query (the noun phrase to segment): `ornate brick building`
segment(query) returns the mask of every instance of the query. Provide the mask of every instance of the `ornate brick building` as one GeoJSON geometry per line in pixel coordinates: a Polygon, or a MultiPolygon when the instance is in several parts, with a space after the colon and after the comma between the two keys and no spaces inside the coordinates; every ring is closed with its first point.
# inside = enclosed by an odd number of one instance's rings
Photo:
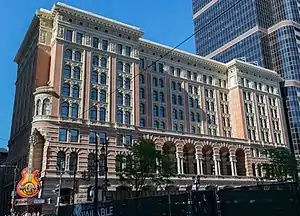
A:
{"type": "MultiPolygon", "coordinates": [[[[108,141],[109,191],[117,191],[120,184],[116,176],[116,169],[119,165],[118,157],[137,137],[144,136],[152,140],[158,148],[170,157],[177,167],[178,177],[174,178],[176,190],[185,190],[190,185],[192,176],[201,174],[201,186],[216,185],[220,186],[229,185],[235,186],[255,183],[255,178],[262,175],[257,164],[267,159],[260,152],[266,147],[286,146],[285,127],[285,120],[282,113],[282,101],[279,89],[280,78],[277,73],[239,60],[234,60],[225,64],[143,39],[143,33],[140,29],[57,2],[51,10],[40,9],[36,13],[15,59],[18,66],[18,72],[8,160],[8,164],[17,164],[21,169],[30,164],[41,171],[41,187],[40,197],[55,199],[54,187],[58,182],[58,173],[56,168],[61,160],[65,162],[62,187],[65,203],[70,202],[73,188],[73,171],[77,169],[75,202],[85,202],[88,198],[88,191],[93,184],[93,178],[89,181],[82,181],[81,172],[92,168],[95,149],[95,133],[106,134],[108,141]],[[29,135],[35,135],[30,155],[29,135]]],[[[3,200],[10,199],[12,171],[6,169],[3,200]]],[[[2,209],[6,208],[5,200],[2,204],[2,209]]],[[[49,210],[54,206],[48,206],[49,210]]]]}

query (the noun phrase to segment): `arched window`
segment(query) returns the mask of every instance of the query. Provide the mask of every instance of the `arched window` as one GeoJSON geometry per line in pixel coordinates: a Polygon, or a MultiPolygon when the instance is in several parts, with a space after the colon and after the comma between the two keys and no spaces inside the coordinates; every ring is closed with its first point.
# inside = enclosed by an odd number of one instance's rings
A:
{"type": "Polygon", "coordinates": [[[90,112],[90,120],[97,120],[97,108],[95,107],[91,107],[90,112]]]}
{"type": "Polygon", "coordinates": [[[117,88],[123,88],[123,79],[120,75],[117,79],[117,88]]]}
{"type": "Polygon", "coordinates": [[[97,56],[93,56],[92,61],[93,66],[99,66],[99,57],[97,56]]]}
{"type": "Polygon", "coordinates": [[[215,124],[215,117],[216,116],[212,115],[212,124],[215,124]]]}
{"type": "Polygon", "coordinates": [[[107,68],[107,59],[104,57],[102,57],[101,60],[101,67],[107,68]]]}
{"type": "Polygon", "coordinates": [[[122,93],[118,93],[117,96],[117,105],[123,105],[123,94],[122,93]]]}
{"type": "Polygon", "coordinates": [[[183,130],[183,125],[181,123],[179,126],[179,131],[183,132],[184,128],[183,130]]]}
{"type": "Polygon", "coordinates": [[[77,170],[77,154],[74,152],[73,151],[70,155],[69,164],[69,171],[74,172],[77,170]]]}
{"type": "Polygon", "coordinates": [[[159,94],[159,100],[160,102],[164,102],[164,94],[165,93],[161,92],[159,94]]]}
{"type": "Polygon", "coordinates": [[[162,89],[164,87],[164,83],[163,79],[159,79],[159,85],[162,89]]]}
{"type": "Polygon", "coordinates": [[[91,153],[89,153],[88,158],[88,173],[91,173],[91,176],[94,176],[95,170],[95,154],[91,153]]]}
{"type": "Polygon", "coordinates": [[[131,67],[129,63],[126,63],[125,66],[125,71],[126,73],[130,73],[131,71],[131,67]]]}
{"type": "Polygon", "coordinates": [[[125,95],[125,104],[126,106],[130,106],[130,95],[126,94],[128,95],[125,95]]]}
{"type": "Polygon", "coordinates": [[[145,113],[145,106],[142,102],[140,105],[140,115],[144,115],[145,113]]]}
{"type": "Polygon", "coordinates": [[[125,87],[126,89],[130,89],[130,80],[131,79],[127,78],[125,80],[125,87]]]}
{"type": "Polygon", "coordinates": [[[192,98],[189,99],[190,103],[190,107],[194,107],[194,99],[192,98]]]}
{"type": "Polygon", "coordinates": [[[141,99],[145,98],[144,89],[142,88],[140,88],[139,93],[140,99],[141,99]]]}
{"type": "Polygon", "coordinates": [[[100,110],[100,121],[106,121],[106,109],[103,107],[101,107],[100,110]]]}
{"type": "Polygon", "coordinates": [[[98,82],[98,72],[97,71],[93,71],[92,73],[91,80],[92,84],[97,84],[98,82]]]}
{"type": "Polygon", "coordinates": [[[41,100],[39,100],[41,99],[37,100],[36,110],[35,111],[36,115],[39,115],[40,113],[41,104],[41,100]]]}
{"type": "Polygon", "coordinates": [[[131,113],[129,112],[125,112],[125,123],[126,125],[130,125],[131,123],[131,113]]]}
{"type": "Polygon", "coordinates": [[[117,71],[121,71],[122,73],[123,69],[123,62],[119,62],[121,61],[117,62],[117,68],[116,66],[117,70],[117,71]]]}
{"type": "Polygon", "coordinates": [[[179,105],[183,105],[182,100],[182,96],[180,95],[178,95],[178,103],[179,105]]]}
{"type": "Polygon", "coordinates": [[[42,115],[49,115],[50,113],[50,100],[47,98],[43,100],[42,109],[42,115]]]}
{"type": "Polygon", "coordinates": [[[158,108],[155,104],[153,108],[153,115],[154,117],[158,116],[158,108]]]}
{"type": "Polygon", "coordinates": [[[160,115],[161,117],[165,117],[165,110],[163,106],[161,106],[160,109],[160,115]]]}
{"type": "Polygon", "coordinates": [[[196,130],[195,132],[195,127],[193,125],[191,128],[191,132],[195,134],[196,130]]]}
{"type": "Polygon", "coordinates": [[[159,128],[159,123],[156,119],[154,122],[154,128],[157,129],[159,128]]]}
{"type": "Polygon", "coordinates": [[[199,122],[200,122],[200,114],[198,113],[196,113],[196,121],[199,122]]]}
{"type": "Polygon", "coordinates": [[[107,80],[106,75],[105,73],[101,73],[100,78],[100,82],[101,84],[106,85],[106,78],[107,80]]]}
{"type": "Polygon", "coordinates": [[[80,80],[80,68],[78,67],[74,67],[73,72],[73,78],[77,80],[80,80]]]}
{"type": "Polygon", "coordinates": [[[144,119],[140,119],[140,125],[141,127],[145,127],[145,120],[144,119]]]}
{"type": "Polygon", "coordinates": [[[68,83],[64,83],[63,86],[63,94],[61,95],[66,96],[70,96],[70,85],[68,83]]]}
{"type": "Polygon", "coordinates": [[[161,130],[162,129],[165,129],[165,123],[162,121],[160,125],[161,130]]]}
{"type": "Polygon", "coordinates": [[[63,75],[65,78],[70,78],[71,76],[71,67],[69,65],[65,65],[67,66],[64,66],[64,70],[63,75]]]}
{"type": "Polygon", "coordinates": [[[173,93],[172,98],[172,104],[176,104],[177,102],[176,101],[176,97],[173,93]]]}
{"type": "Polygon", "coordinates": [[[178,115],[177,117],[177,110],[175,109],[173,109],[173,119],[177,119],[178,115]]]}
{"type": "Polygon", "coordinates": [[[76,118],[78,118],[78,104],[74,103],[73,102],[71,109],[71,117],[76,118]]]}
{"type": "Polygon", "coordinates": [[[144,84],[144,75],[140,74],[139,77],[139,82],[140,84],[144,84]]]}
{"type": "Polygon", "coordinates": [[[91,91],[91,100],[97,100],[98,92],[99,91],[95,88],[94,87],[91,91]]]}
{"type": "Polygon", "coordinates": [[[57,163],[56,161],[57,170],[65,170],[65,164],[66,154],[64,152],[60,151],[57,153],[57,163]]]}
{"type": "Polygon", "coordinates": [[[176,85],[174,81],[171,83],[171,88],[172,90],[176,90],[176,85]]]}
{"type": "Polygon", "coordinates": [[[117,123],[123,123],[123,112],[120,110],[118,110],[117,113],[117,123]]]}
{"type": "Polygon", "coordinates": [[[183,111],[181,110],[179,110],[179,119],[182,120],[183,120],[183,111]]]}
{"type": "Polygon", "coordinates": [[[78,85],[74,85],[72,89],[72,96],[75,98],[79,98],[79,86],[78,85]]]}
{"type": "Polygon", "coordinates": [[[195,105],[198,109],[199,107],[199,100],[197,99],[195,99],[195,105]]]}
{"type": "Polygon", "coordinates": [[[158,95],[157,91],[154,91],[153,94],[153,101],[158,101],[158,95]]]}
{"type": "Polygon", "coordinates": [[[190,115],[190,119],[193,123],[195,120],[195,116],[193,112],[191,112],[190,115]]]}
{"type": "Polygon", "coordinates": [[[178,89],[179,91],[183,90],[181,88],[181,83],[177,83],[178,89]]]}
{"type": "Polygon", "coordinates": [[[69,104],[67,102],[63,102],[62,104],[61,111],[61,116],[66,117],[70,116],[69,115],[69,104]]]}
{"type": "Polygon", "coordinates": [[[157,86],[158,82],[157,84],[157,78],[155,77],[153,77],[153,86],[157,86]]]}
{"type": "Polygon", "coordinates": [[[66,50],[65,51],[64,58],[68,59],[72,59],[72,50],[68,49],[66,50]]]}
{"type": "Polygon", "coordinates": [[[106,102],[106,91],[105,90],[101,90],[100,93],[100,102],[106,102]]]}
{"type": "Polygon", "coordinates": [[[175,122],[173,125],[173,130],[176,131],[178,130],[178,126],[175,122]]]}
{"type": "Polygon", "coordinates": [[[81,52],[80,51],[76,51],[75,54],[75,61],[81,61],[81,52]]]}

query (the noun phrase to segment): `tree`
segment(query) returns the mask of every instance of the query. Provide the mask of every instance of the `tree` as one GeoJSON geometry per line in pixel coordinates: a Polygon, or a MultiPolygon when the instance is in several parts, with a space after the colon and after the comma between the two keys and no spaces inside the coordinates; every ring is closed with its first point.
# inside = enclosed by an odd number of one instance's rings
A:
{"type": "Polygon", "coordinates": [[[266,149],[262,152],[268,157],[269,161],[261,164],[262,169],[265,171],[265,178],[269,180],[286,181],[289,179],[287,178],[293,177],[298,174],[298,164],[295,158],[289,150],[289,149],[283,147],[280,147],[276,148],[272,148],[266,149]]]}
{"type": "Polygon", "coordinates": [[[170,169],[170,161],[168,157],[164,155],[159,151],[155,148],[155,144],[150,140],[142,138],[140,138],[132,144],[128,149],[129,151],[125,152],[122,156],[122,163],[126,166],[122,166],[122,167],[117,174],[120,180],[124,184],[128,184],[136,188],[136,196],[139,197],[139,191],[146,185],[147,181],[152,182],[157,186],[159,186],[162,184],[167,184],[171,183],[170,178],[175,174],[174,170],[170,169]]]}

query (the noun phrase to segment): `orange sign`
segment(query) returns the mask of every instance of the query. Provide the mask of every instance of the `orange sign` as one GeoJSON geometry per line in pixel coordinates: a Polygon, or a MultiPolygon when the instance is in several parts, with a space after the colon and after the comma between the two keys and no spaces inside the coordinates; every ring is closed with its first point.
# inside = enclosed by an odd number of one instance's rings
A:
{"type": "Polygon", "coordinates": [[[22,172],[22,178],[19,182],[17,186],[17,193],[22,197],[26,198],[30,198],[36,196],[39,192],[40,188],[40,184],[37,178],[37,176],[39,172],[40,171],[36,170],[35,171],[31,173],[28,168],[24,168],[22,172]]]}

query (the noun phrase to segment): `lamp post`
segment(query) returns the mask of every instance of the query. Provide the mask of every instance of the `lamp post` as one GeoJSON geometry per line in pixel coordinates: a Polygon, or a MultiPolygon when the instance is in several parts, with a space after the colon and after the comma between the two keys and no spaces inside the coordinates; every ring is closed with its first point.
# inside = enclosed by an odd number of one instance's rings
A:
{"type": "Polygon", "coordinates": [[[16,164],[15,166],[9,165],[0,165],[0,168],[12,168],[14,169],[13,184],[13,190],[11,194],[11,207],[10,211],[13,216],[15,214],[14,209],[15,202],[16,192],[16,185],[17,171],[18,169],[16,164]]]}
{"type": "Polygon", "coordinates": [[[94,196],[94,216],[98,216],[98,134],[96,134],[95,139],[95,179],[94,196]]]}
{"type": "Polygon", "coordinates": [[[64,169],[64,162],[62,161],[60,161],[60,166],[58,167],[57,165],[57,170],[59,170],[60,177],[59,178],[58,191],[57,202],[56,211],[56,215],[58,215],[59,207],[60,207],[61,197],[61,193],[62,177],[64,169]]]}

